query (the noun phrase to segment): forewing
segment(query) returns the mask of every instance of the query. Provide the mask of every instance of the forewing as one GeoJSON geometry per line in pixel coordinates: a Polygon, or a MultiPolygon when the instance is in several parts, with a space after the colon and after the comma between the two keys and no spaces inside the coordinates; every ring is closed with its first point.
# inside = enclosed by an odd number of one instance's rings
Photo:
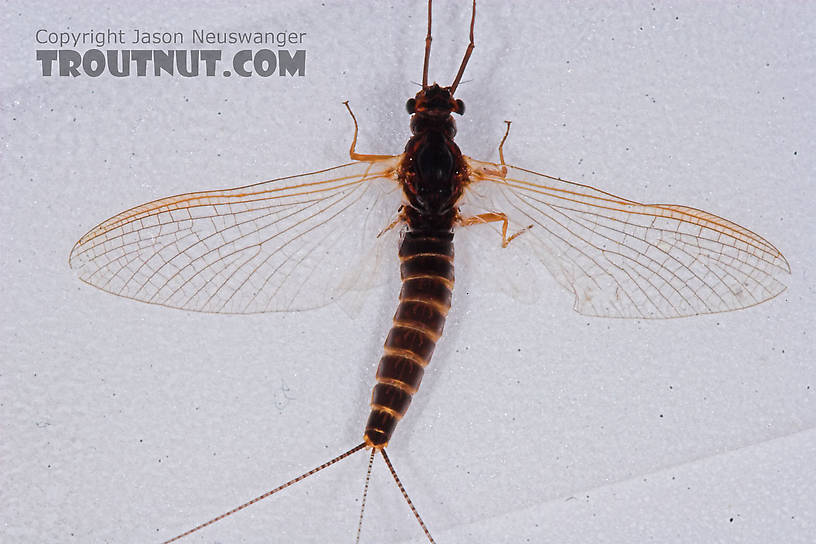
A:
{"type": "Polygon", "coordinates": [[[751,231],[715,215],[686,206],[657,204],[642,204],[615,196],[589,186],[554,178],[516,167],[495,165],[469,159],[472,182],[463,198],[463,213],[501,212],[506,214],[510,222],[509,234],[525,227],[530,228],[509,244],[533,252],[560,284],[573,293],[575,310],[586,315],[614,317],[667,318],[728,311],[755,305],[774,297],[786,288],[777,278],[791,271],[786,259],[771,243],[751,231]]]}
{"type": "MultiPolygon", "coordinates": [[[[400,157],[370,162],[356,162],[313,173],[277,179],[235,189],[189,193],[153,201],[120,213],[97,226],[80,239],[71,252],[70,263],[82,280],[105,291],[145,302],[194,311],[221,313],[250,313],[307,309],[325,305],[355,286],[346,273],[372,252],[379,232],[388,225],[400,205],[400,195],[393,171],[400,157]]],[[[371,283],[367,277],[361,283],[371,283]]]]}

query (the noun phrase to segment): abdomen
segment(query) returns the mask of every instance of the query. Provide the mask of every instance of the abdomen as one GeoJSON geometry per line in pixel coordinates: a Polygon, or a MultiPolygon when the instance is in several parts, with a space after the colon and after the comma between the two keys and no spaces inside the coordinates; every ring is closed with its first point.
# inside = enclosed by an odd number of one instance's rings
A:
{"type": "Polygon", "coordinates": [[[436,344],[442,333],[446,317],[450,307],[454,278],[453,251],[453,233],[448,231],[408,231],[400,246],[402,288],[399,296],[400,300],[376,375],[377,383],[372,390],[371,411],[366,427],[364,438],[369,445],[380,448],[387,444],[397,424],[409,407],[414,393],[418,390],[425,368],[429,363],[436,344]]]}

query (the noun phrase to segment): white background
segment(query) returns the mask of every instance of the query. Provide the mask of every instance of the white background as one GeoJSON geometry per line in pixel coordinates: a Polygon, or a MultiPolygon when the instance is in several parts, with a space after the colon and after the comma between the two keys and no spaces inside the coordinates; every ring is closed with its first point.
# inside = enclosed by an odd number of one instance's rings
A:
{"type": "MultiPolygon", "coordinates": [[[[438,542],[811,542],[816,528],[816,366],[814,362],[814,104],[816,100],[816,8],[806,2],[634,4],[480,3],[475,51],[458,94],[468,105],[456,140],[467,155],[494,161],[505,118],[516,122],[505,150],[509,163],[593,185],[639,201],[682,203],[723,215],[765,236],[784,252],[792,267],[788,290],[768,304],[733,313],[665,321],[597,320],[572,313],[570,297],[546,276],[536,298],[523,303],[499,293],[504,270],[473,251],[458,251],[454,309],[423,385],[388,452],[438,542]]],[[[4,7],[0,146],[3,199],[0,203],[0,325],[0,540],[7,542],[149,542],[169,538],[359,443],[373,375],[396,301],[397,283],[373,292],[354,318],[337,306],[304,313],[234,316],[192,314],[120,299],[88,287],[73,276],[66,263],[72,244],[96,223],[137,203],[185,191],[228,187],[345,163],[352,125],[340,102],[349,99],[361,123],[360,152],[400,153],[409,132],[404,106],[421,77],[425,16],[424,3],[246,2],[237,5],[92,2],[77,6],[14,2],[4,7]],[[43,78],[34,59],[36,29],[83,31],[108,27],[159,30],[284,30],[306,32],[306,78],[43,78]]],[[[366,460],[362,454],[189,538],[193,542],[351,542],[354,537],[366,460]]],[[[420,542],[424,539],[380,461],[376,462],[362,542],[420,542]]],[[[467,43],[468,2],[438,2],[430,77],[449,85],[467,43]]]]}

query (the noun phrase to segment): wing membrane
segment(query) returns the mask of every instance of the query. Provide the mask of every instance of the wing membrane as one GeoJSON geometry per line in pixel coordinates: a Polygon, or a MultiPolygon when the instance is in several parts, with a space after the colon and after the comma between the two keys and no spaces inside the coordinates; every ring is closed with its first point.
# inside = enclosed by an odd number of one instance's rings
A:
{"type": "Polygon", "coordinates": [[[329,303],[354,285],[344,273],[374,248],[377,235],[389,222],[400,204],[394,172],[398,157],[371,162],[356,162],[313,173],[277,179],[235,189],[190,193],[156,200],[118,214],[89,231],[74,247],[68,260],[83,281],[113,294],[146,302],[188,310],[219,313],[251,313],[315,308],[329,303]]]}
{"type": "Polygon", "coordinates": [[[637,203],[588,186],[550,177],[517,167],[506,166],[506,174],[501,175],[502,166],[469,159],[473,181],[463,201],[463,213],[502,212],[508,216],[511,231],[530,226],[529,230],[511,242],[534,252],[561,285],[573,293],[575,310],[586,315],[614,317],[667,318],[728,311],[755,305],[774,297],[786,288],[777,277],[791,271],[785,257],[768,241],[747,229],[715,215],[688,206],[637,203]]]}

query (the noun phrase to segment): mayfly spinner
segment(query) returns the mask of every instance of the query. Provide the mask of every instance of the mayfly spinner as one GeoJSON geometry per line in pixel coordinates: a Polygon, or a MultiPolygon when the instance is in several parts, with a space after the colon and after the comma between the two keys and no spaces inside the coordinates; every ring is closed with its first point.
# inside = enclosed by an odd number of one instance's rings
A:
{"type": "Polygon", "coordinates": [[[351,164],[232,189],[182,194],[141,205],[108,219],[80,238],[70,254],[70,264],[85,282],[119,296],[186,310],[219,313],[250,313],[304,309],[324,306],[349,289],[349,281],[336,267],[368,253],[381,233],[401,233],[398,252],[402,282],[399,302],[378,368],[362,442],[354,448],[264,494],[178,536],[173,541],[205,527],[364,449],[370,450],[369,475],[375,454],[380,453],[429,542],[434,540],[398,478],[386,451],[397,424],[405,416],[443,330],[454,284],[454,231],[486,223],[495,226],[495,244],[534,253],[559,283],[574,294],[576,311],[595,316],[666,318],[736,310],[769,300],[785,289],[777,277],[791,270],[783,255],[768,241],[747,229],[715,215],[687,206],[637,203],[597,189],[506,164],[502,150],[507,132],[499,147],[500,163],[478,161],[463,155],[454,141],[456,127],[452,114],[465,114],[465,104],[455,96],[474,46],[475,0],[470,23],[470,41],[456,76],[448,87],[428,83],[431,36],[431,4],[430,0],[421,90],[406,103],[412,134],[401,155],[388,156],[357,153],[357,122],[347,103],[355,128],[350,151],[351,164]],[[394,221],[377,222],[371,212],[387,208],[394,221]]]}

